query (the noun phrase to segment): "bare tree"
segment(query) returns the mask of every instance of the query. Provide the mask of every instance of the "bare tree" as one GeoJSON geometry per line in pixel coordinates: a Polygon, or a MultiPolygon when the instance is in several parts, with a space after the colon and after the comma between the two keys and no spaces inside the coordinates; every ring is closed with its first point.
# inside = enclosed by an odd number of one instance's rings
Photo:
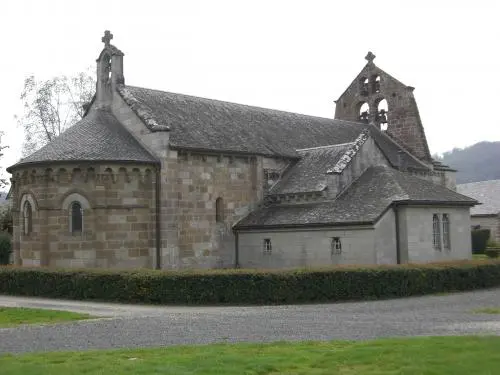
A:
{"type": "MultiPolygon", "coordinates": [[[[8,184],[7,179],[2,177],[2,175],[0,174],[0,196],[3,193],[1,192],[8,184]]],[[[3,155],[4,155],[2,151],[3,150],[6,148],[8,148],[8,146],[3,145],[1,140],[2,138],[3,132],[0,132],[0,159],[2,159],[3,155]]],[[[0,172],[1,173],[2,173],[1,170],[5,168],[2,166],[0,166],[0,172]]]]}
{"type": "Polygon", "coordinates": [[[24,128],[25,140],[23,147],[23,154],[26,155],[41,147],[52,140],[73,124],[83,117],[95,91],[95,79],[87,72],[83,72],[71,77],[61,76],[44,81],[39,81],[33,75],[25,79],[23,90],[20,97],[24,106],[23,114],[15,117],[19,124],[24,128]]]}

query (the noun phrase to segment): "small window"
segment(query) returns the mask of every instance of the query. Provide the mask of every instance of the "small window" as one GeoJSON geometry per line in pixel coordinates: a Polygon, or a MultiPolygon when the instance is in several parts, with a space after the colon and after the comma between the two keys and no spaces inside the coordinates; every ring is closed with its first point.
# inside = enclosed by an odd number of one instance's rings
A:
{"type": "Polygon", "coordinates": [[[25,235],[29,235],[32,231],[32,207],[30,202],[26,201],[24,204],[23,211],[23,230],[25,235]]]}
{"type": "Polygon", "coordinates": [[[216,222],[223,222],[224,220],[224,206],[223,199],[220,197],[216,199],[215,209],[216,207],[216,222]]]}
{"type": "Polygon", "coordinates": [[[448,250],[451,249],[450,232],[450,224],[449,215],[447,214],[443,214],[442,218],[443,238],[443,247],[448,250]]]}
{"type": "Polygon", "coordinates": [[[271,239],[264,239],[263,248],[263,253],[266,254],[271,254],[272,252],[272,246],[271,239]]]}
{"type": "Polygon", "coordinates": [[[81,233],[83,228],[83,210],[81,204],[78,202],[73,202],[70,207],[70,231],[73,233],[81,233]]]}
{"type": "Polygon", "coordinates": [[[441,229],[439,215],[434,213],[433,218],[433,248],[436,250],[441,250],[441,229]]]}
{"type": "Polygon", "coordinates": [[[331,255],[340,255],[342,252],[342,247],[340,237],[333,237],[331,240],[331,255]]]}

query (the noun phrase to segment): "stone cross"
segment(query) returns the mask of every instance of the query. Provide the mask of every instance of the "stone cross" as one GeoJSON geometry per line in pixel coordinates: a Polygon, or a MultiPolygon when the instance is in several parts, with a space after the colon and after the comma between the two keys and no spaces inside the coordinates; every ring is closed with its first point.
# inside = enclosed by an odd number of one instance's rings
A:
{"type": "Polygon", "coordinates": [[[369,51],[367,55],[366,54],[365,58],[368,62],[369,63],[373,63],[373,59],[374,60],[376,56],[370,51],[369,51]]]}
{"type": "Polygon", "coordinates": [[[113,39],[113,34],[108,30],[106,30],[104,35],[101,40],[102,40],[103,43],[105,43],[105,47],[108,47],[110,44],[111,39],[113,39]]]}

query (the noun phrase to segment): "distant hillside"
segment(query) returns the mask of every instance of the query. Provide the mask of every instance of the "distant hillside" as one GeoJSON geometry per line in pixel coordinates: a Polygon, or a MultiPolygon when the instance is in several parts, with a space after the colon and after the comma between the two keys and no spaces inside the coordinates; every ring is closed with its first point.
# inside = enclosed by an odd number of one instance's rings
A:
{"type": "Polygon", "coordinates": [[[457,177],[457,183],[462,183],[482,181],[487,180],[500,179],[500,142],[479,142],[469,147],[462,149],[457,148],[443,154],[443,157],[439,160],[453,168],[458,170],[457,177]]]}

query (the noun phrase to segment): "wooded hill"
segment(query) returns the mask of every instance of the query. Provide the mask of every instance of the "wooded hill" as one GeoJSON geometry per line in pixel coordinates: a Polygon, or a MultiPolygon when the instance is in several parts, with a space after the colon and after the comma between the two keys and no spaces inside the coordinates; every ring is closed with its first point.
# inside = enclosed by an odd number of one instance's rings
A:
{"type": "Polygon", "coordinates": [[[457,184],[471,182],[500,179],[500,142],[480,142],[463,149],[456,148],[443,154],[439,159],[443,163],[453,168],[458,170],[457,175],[457,184]]]}

